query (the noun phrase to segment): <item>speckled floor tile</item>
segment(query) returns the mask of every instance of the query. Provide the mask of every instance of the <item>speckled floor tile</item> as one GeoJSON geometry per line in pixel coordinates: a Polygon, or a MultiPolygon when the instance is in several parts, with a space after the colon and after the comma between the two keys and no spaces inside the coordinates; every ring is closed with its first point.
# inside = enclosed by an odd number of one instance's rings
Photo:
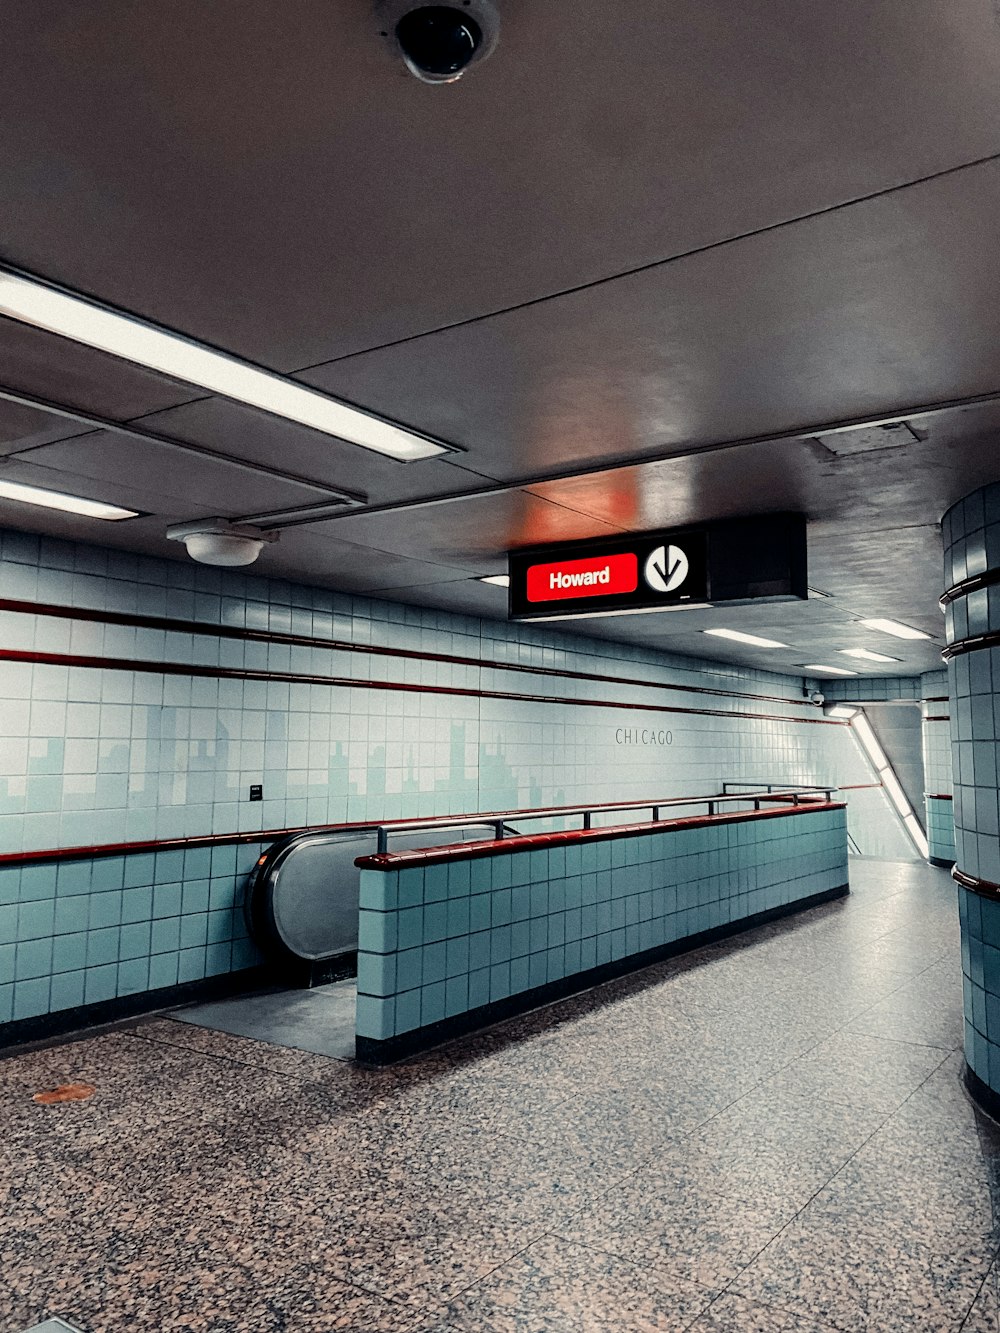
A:
{"type": "Polygon", "coordinates": [[[859,1149],[855,1161],[866,1168],[931,1180],[960,1180],[966,1184],[981,1185],[995,1191],[1000,1187],[1000,1146],[995,1135],[986,1130],[978,1132],[973,1124],[961,1129],[954,1125],[941,1132],[935,1131],[935,1122],[923,1123],[905,1122],[893,1117],[883,1128],[859,1149]]]}
{"type": "Polygon", "coordinates": [[[880,1333],[937,1333],[958,1328],[969,1310],[994,1259],[995,1246],[982,1242],[971,1244],[956,1234],[954,1248],[947,1254],[921,1246],[908,1236],[858,1228],[853,1215],[837,1224],[827,1212],[805,1213],[794,1221],[733,1281],[734,1292],[833,1324],[846,1333],[865,1333],[876,1328],[880,1333]]]}
{"type": "Polygon", "coordinates": [[[708,1304],[712,1294],[692,1283],[686,1283],[616,1257],[549,1238],[538,1242],[462,1294],[427,1326],[428,1333],[618,1333],[625,1329],[639,1333],[681,1333],[708,1304]]]}
{"type": "MultiPolygon", "coordinates": [[[[211,1170],[184,1170],[157,1181],[152,1169],[141,1171],[129,1184],[81,1183],[72,1220],[20,1230],[18,1247],[6,1239],[0,1253],[19,1278],[8,1290],[21,1301],[37,1296],[51,1309],[57,1292],[81,1301],[86,1293],[111,1307],[120,1327],[157,1326],[152,1319],[129,1324],[115,1300],[115,1286],[163,1287],[164,1304],[190,1310],[195,1293],[171,1287],[171,1275],[181,1284],[195,1282],[261,1293],[270,1300],[273,1289],[291,1303],[326,1282],[337,1292],[345,1278],[361,1277],[369,1298],[390,1286],[395,1297],[422,1305],[469,1284],[526,1243],[523,1224],[501,1229],[475,1217],[471,1209],[450,1211],[435,1197],[422,1206],[375,1191],[347,1193],[348,1179],[327,1179],[321,1188],[313,1175],[307,1187],[287,1166],[263,1177],[230,1172],[216,1160],[211,1170]],[[339,1224],[328,1223],[313,1204],[322,1187],[340,1195],[339,1224]]],[[[413,1306],[395,1322],[398,1327],[414,1319],[413,1306]]],[[[237,1327],[256,1328],[249,1314],[237,1327]]],[[[264,1325],[284,1330],[284,1322],[264,1325]]]]}
{"type": "Polygon", "coordinates": [[[747,1180],[782,1179],[819,1187],[871,1138],[888,1119],[883,1109],[859,1107],[845,1115],[843,1107],[803,1096],[789,1087],[766,1082],[755,1087],[694,1132],[687,1141],[690,1150],[708,1154],[715,1163],[727,1165],[732,1179],[743,1171],[747,1180]]]}
{"type": "Polygon", "coordinates": [[[939,1048],[907,1044],[855,1033],[839,1032],[788,1065],[772,1078],[772,1084],[814,1098],[818,1102],[825,1100],[846,1106],[889,1112],[896,1110],[941,1064],[947,1054],[939,1048]]]}
{"type": "Polygon", "coordinates": [[[276,1134],[243,1136],[238,1116],[218,1132],[207,1129],[187,1140],[180,1134],[153,1144],[145,1154],[132,1147],[115,1157],[105,1148],[80,1165],[92,1178],[85,1214],[89,1243],[113,1247],[145,1228],[168,1233],[178,1217],[186,1218],[184,1245],[190,1249],[223,1247],[225,1255],[252,1270],[272,1271],[278,1257],[305,1270],[319,1263],[330,1277],[349,1281],[376,1293],[419,1305],[447,1296],[480,1277],[557,1222],[571,1215],[611,1181],[607,1164],[568,1145],[531,1153],[517,1141],[440,1126],[438,1135],[422,1142],[394,1134],[390,1143],[371,1123],[342,1125],[337,1135],[324,1135],[304,1117],[286,1139],[299,1138],[295,1147],[276,1134]]]}
{"type": "Polygon", "coordinates": [[[112,1232],[78,1223],[63,1229],[40,1229],[33,1248],[22,1250],[0,1284],[0,1328],[21,1328],[54,1313],[89,1333],[119,1333],[124,1329],[203,1330],[207,1333],[285,1333],[289,1330],[371,1329],[375,1333],[403,1333],[414,1324],[414,1311],[333,1279],[324,1270],[321,1256],[299,1270],[283,1262],[279,1251],[263,1266],[239,1260],[239,1244],[223,1230],[200,1235],[189,1227],[151,1226],[137,1217],[124,1229],[112,1232]]]}
{"type": "Polygon", "coordinates": [[[994,1264],[983,1284],[961,1329],[961,1333],[1000,1333],[1000,1286],[996,1264],[994,1264]]]}
{"type": "Polygon", "coordinates": [[[876,1168],[932,1179],[958,1177],[996,1188],[1000,1178],[1000,1127],[976,1109],[961,1086],[953,1065],[962,1062],[960,1056],[953,1057],[909,1098],[859,1151],[856,1159],[859,1164],[870,1164],[876,1168]]]}
{"type": "MultiPolygon", "coordinates": [[[[119,1034],[109,1035],[33,1053],[0,1067],[0,1111],[6,1126],[0,1141],[0,1160],[26,1150],[51,1153],[62,1143],[68,1153],[107,1142],[122,1144],[158,1137],[170,1124],[207,1125],[238,1115],[249,1122],[286,1117],[309,1091],[298,1079],[119,1034]],[[78,1080],[90,1083],[97,1089],[90,1100],[41,1107],[32,1101],[34,1092],[78,1080]]],[[[322,1092],[322,1105],[327,1116],[347,1115],[358,1106],[358,1090],[348,1082],[322,1092]]]]}
{"type": "Polygon", "coordinates": [[[725,1292],[690,1326],[691,1333],[838,1333],[834,1326],[805,1317],[800,1312],[785,1310],[753,1301],[725,1292]]]}
{"type": "Polygon", "coordinates": [[[914,993],[910,987],[905,987],[852,1020],[847,1030],[877,1037],[938,1047],[951,1051],[962,1046],[964,1032],[961,1010],[942,1005],[937,997],[914,993]]]}
{"type": "Polygon", "coordinates": [[[439,1089],[423,1090],[418,1097],[399,1096],[377,1121],[412,1142],[440,1140],[443,1125],[489,1133],[519,1140],[541,1171],[546,1157],[556,1150],[561,1156],[571,1149],[590,1172],[596,1172],[606,1182],[635,1170],[642,1161],[663,1146],[690,1133],[716,1113],[725,1098],[711,1089],[691,1086],[677,1079],[654,1082],[638,1071],[625,1082],[604,1087],[555,1083],[548,1098],[526,1097],[522,1102],[515,1093],[490,1099],[464,1084],[439,1095],[439,1089]]]}
{"type": "Polygon", "coordinates": [[[891,1169],[884,1159],[858,1157],[847,1163],[809,1203],[803,1218],[827,1223],[831,1230],[845,1226],[870,1234],[878,1234],[891,1244],[910,1244],[946,1255],[962,1245],[979,1244],[988,1249],[1000,1247],[1000,1219],[995,1218],[993,1199],[988,1185],[957,1176],[921,1174],[891,1169]]]}
{"type": "Polygon", "coordinates": [[[173,1048],[193,1051],[232,1063],[287,1076],[308,1084],[317,1084],[333,1089],[343,1102],[363,1106],[375,1103],[402,1087],[407,1087],[438,1076],[441,1072],[452,1068],[452,1062],[435,1053],[427,1053],[412,1061],[381,1069],[366,1069],[328,1056],[281,1046],[166,1018],[142,1020],[124,1031],[127,1036],[173,1048]]]}
{"type": "Polygon", "coordinates": [[[679,1150],[669,1157],[660,1157],[597,1200],[560,1230],[567,1239],[608,1251],[715,1290],[734,1278],[806,1203],[816,1188],[814,1181],[796,1182],[767,1168],[756,1175],[742,1163],[738,1171],[706,1154],[687,1154],[679,1150]]]}
{"type": "Polygon", "coordinates": [[[874,969],[884,968],[914,976],[945,957],[953,946],[952,940],[944,939],[924,939],[907,934],[905,930],[896,930],[860,948],[857,953],[858,964],[874,969]]]}

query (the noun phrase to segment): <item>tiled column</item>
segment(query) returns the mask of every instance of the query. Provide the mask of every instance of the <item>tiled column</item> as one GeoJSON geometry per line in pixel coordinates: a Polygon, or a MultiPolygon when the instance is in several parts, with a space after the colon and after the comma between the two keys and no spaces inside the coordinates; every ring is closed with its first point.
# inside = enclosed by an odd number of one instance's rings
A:
{"type": "Polygon", "coordinates": [[[969,1088],[995,1116],[1000,1114],[1000,826],[998,806],[997,728],[1000,717],[1000,483],[977,490],[947,511],[942,521],[945,562],[946,649],[950,702],[955,833],[957,863],[953,873],[959,887],[965,998],[965,1050],[969,1088]]]}
{"type": "Polygon", "coordinates": [[[922,746],[924,771],[925,821],[929,860],[936,865],[949,867],[955,863],[955,847],[949,692],[947,671],[924,673],[921,679],[922,746]]]}

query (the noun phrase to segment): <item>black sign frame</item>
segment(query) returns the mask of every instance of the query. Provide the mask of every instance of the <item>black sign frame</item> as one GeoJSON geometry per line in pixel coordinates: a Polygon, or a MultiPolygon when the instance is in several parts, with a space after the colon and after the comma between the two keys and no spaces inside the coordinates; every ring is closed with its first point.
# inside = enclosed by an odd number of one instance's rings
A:
{"type": "MultiPolygon", "coordinates": [[[[781,513],[522,549],[509,553],[508,618],[513,621],[575,619],[582,616],[677,609],[687,604],[733,605],[759,601],[774,602],[807,599],[806,516],[799,514],[781,513]],[[631,592],[530,601],[528,597],[528,571],[535,566],[587,560],[634,553],[638,570],[637,587],[631,592]],[[683,549],[689,564],[688,574],[675,590],[655,590],[645,575],[646,563],[660,547],[683,549]]],[[[653,569],[653,578],[662,570],[658,562],[653,569]]]]}

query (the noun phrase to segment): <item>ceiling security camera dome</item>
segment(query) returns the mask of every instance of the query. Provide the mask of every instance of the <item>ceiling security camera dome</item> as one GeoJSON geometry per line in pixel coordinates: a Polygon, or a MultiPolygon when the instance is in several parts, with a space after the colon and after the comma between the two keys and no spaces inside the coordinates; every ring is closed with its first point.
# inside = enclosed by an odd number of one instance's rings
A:
{"type": "Polygon", "coordinates": [[[276,541],[279,534],[265,531],[246,525],[234,525],[223,519],[217,518],[176,525],[168,529],[166,535],[169,540],[183,541],[189,556],[197,562],[220,567],[237,567],[249,565],[255,562],[266,543],[276,541]]]}
{"type": "Polygon", "coordinates": [[[427,83],[451,83],[459,79],[471,65],[486,58],[495,46],[499,28],[499,17],[492,0],[462,0],[454,4],[423,4],[415,0],[380,0],[377,9],[381,35],[388,40],[409,71],[417,78],[427,83]]]}

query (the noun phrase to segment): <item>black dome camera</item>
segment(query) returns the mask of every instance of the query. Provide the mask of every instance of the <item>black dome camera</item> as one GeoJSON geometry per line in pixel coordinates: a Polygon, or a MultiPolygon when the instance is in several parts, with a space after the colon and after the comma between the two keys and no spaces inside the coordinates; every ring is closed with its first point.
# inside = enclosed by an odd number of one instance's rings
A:
{"type": "Polygon", "coordinates": [[[454,4],[425,4],[415,0],[381,0],[378,9],[381,35],[388,40],[409,71],[420,80],[430,83],[451,83],[459,79],[469,67],[490,54],[497,41],[499,18],[492,0],[461,0],[454,4]]]}

